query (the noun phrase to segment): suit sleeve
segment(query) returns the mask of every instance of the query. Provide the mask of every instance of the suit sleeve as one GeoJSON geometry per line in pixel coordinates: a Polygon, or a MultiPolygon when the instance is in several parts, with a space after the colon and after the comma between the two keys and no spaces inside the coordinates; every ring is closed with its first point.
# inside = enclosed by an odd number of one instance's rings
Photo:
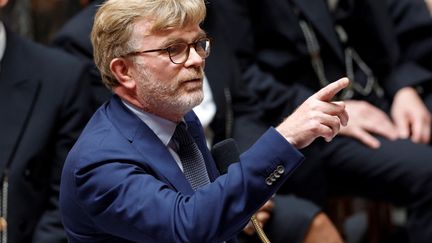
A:
{"type": "Polygon", "coordinates": [[[432,19],[424,1],[422,0],[388,0],[387,4],[390,14],[395,25],[395,28],[401,47],[404,51],[404,55],[409,58],[417,59],[418,58],[422,59],[432,55],[432,34],[429,32],[432,27],[432,19]]]}
{"type": "MultiPolygon", "coordinates": [[[[175,190],[149,168],[145,169],[132,161],[102,161],[91,166],[77,170],[75,174],[76,192],[69,192],[76,194],[82,207],[101,230],[115,236],[132,241],[147,242],[221,242],[234,237],[248,221],[253,213],[267,200],[271,197],[300,163],[303,157],[299,152],[289,145],[283,137],[272,128],[247,151],[241,155],[240,162],[234,164],[229,167],[227,174],[219,177],[212,183],[200,188],[191,195],[185,195],[175,190]],[[276,173],[278,177],[273,178],[272,183],[266,183],[271,175],[276,173]]],[[[87,160],[90,158],[81,158],[87,160]]]]}
{"type": "Polygon", "coordinates": [[[432,79],[432,74],[431,70],[432,66],[432,34],[430,30],[432,27],[432,19],[428,10],[423,0],[389,0],[387,3],[388,9],[394,24],[396,33],[401,50],[401,58],[403,62],[399,64],[393,73],[392,78],[396,83],[400,83],[399,88],[406,86],[422,86],[424,89],[432,79]],[[409,80],[410,83],[404,85],[404,81],[409,80]]]}

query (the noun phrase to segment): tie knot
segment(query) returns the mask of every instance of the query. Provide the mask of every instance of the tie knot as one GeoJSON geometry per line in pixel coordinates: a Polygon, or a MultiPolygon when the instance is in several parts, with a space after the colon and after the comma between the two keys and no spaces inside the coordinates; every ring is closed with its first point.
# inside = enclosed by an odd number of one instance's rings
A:
{"type": "Polygon", "coordinates": [[[188,145],[194,142],[193,141],[193,140],[187,129],[186,124],[183,122],[182,122],[178,124],[175,131],[173,135],[173,139],[180,145],[180,147],[183,145],[188,145]]]}

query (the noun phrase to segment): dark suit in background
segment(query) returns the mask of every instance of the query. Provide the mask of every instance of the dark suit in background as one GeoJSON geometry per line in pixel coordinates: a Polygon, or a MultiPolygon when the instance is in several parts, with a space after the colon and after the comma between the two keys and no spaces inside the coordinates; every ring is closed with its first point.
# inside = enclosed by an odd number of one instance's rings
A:
{"type": "MultiPolygon", "coordinates": [[[[395,10],[389,11],[390,3],[384,1],[352,0],[341,0],[332,15],[324,0],[271,0],[265,1],[227,0],[212,1],[222,18],[220,28],[226,32],[240,62],[243,77],[259,97],[274,97],[274,105],[283,103],[298,104],[321,86],[316,73],[311,64],[311,57],[306,44],[305,36],[299,24],[299,19],[305,20],[313,30],[320,46],[320,57],[324,66],[324,75],[329,82],[347,75],[344,46],[335,30],[335,23],[341,25],[345,30],[349,38],[348,45],[353,47],[375,75],[377,82],[384,94],[380,95],[379,88],[366,95],[355,92],[352,98],[358,100],[365,100],[388,113],[394,94],[400,89],[407,86],[424,88],[431,84],[432,72],[417,61],[419,57],[407,58],[408,52],[400,48],[402,35],[395,29],[403,27],[394,23],[395,10]]],[[[325,144],[315,140],[313,147],[321,149],[319,153],[304,152],[308,160],[287,183],[286,190],[319,202],[325,201],[316,196],[317,192],[324,192],[327,183],[331,193],[356,194],[379,200],[384,200],[408,207],[408,226],[413,243],[432,239],[432,164],[432,148],[427,145],[417,145],[408,140],[391,141],[378,136],[382,146],[378,149],[370,149],[357,140],[339,135],[331,142],[325,144]],[[328,180],[317,183],[320,178],[308,176],[310,171],[323,171],[328,180]],[[317,186],[307,187],[313,180],[317,186]]],[[[355,81],[364,85],[365,73],[355,66],[355,81]]],[[[281,108],[279,113],[275,113],[270,124],[277,124],[284,113],[290,110],[281,108]]],[[[416,16],[404,19],[406,26],[416,26],[416,16]]],[[[410,48],[416,48],[416,38],[410,35],[410,48]]],[[[266,99],[268,106],[272,106],[272,101],[266,99]]],[[[397,4],[415,4],[406,1],[397,4]]],[[[428,32],[418,32],[427,35],[431,33],[429,28],[428,32]]],[[[424,41],[424,45],[432,43],[424,41]]],[[[424,16],[422,11],[419,16],[424,16]]],[[[425,103],[431,108],[431,104],[425,103]]]]}
{"type": "MultiPolygon", "coordinates": [[[[206,59],[205,72],[209,82],[216,108],[216,113],[215,117],[210,125],[215,134],[214,143],[232,136],[237,142],[242,152],[252,145],[266,130],[268,126],[265,122],[267,116],[276,109],[263,109],[262,100],[257,97],[242,80],[238,64],[229,45],[227,44],[228,38],[220,30],[217,26],[219,22],[219,15],[215,13],[214,7],[211,3],[207,5],[207,13],[203,28],[213,39],[211,55],[206,59]]],[[[302,242],[303,238],[307,231],[315,215],[320,211],[318,207],[312,203],[292,195],[276,195],[273,200],[275,201],[275,207],[269,221],[265,225],[264,229],[270,240],[275,243],[294,242],[302,242]]],[[[240,242],[260,242],[256,234],[252,237],[242,234],[239,238],[240,242]]]]}
{"type": "Polygon", "coordinates": [[[90,35],[93,24],[94,16],[98,6],[104,2],[103,0],[95,0],[86,8],[79,12],[68,21],[66,23],[55,35],[52,41],[52,45],[61,49],[77,57],[84,62],[88,62],[91,66],[89,72],[92,95],[92,105],[95,110],[104,102],[108,100],[111,96],[111,92],[103,85],[99,72],[93,60],[93,49],[90,40],[90,35]]]}
{"type": "MultiPolygon", "coordinates": [[[[431,32],[432,26],[431,13],[425,6],[425,2],[422,0],[388,0],[387,3],[392,18],[395,25],[395,29],[401,49],[401,56],[406,59],[415,61],[419,66],[432,70],[432,37],[431,32]]],[[[421,86],[423,92],[422,94],[424,99],[432,99],[429,94],[432,94],[432,82],[427,82],[421,86]]],[[[430,106],[432,104],[432,100],[425,101],[430,106]]]]}
{"type": "Polygon", "coordinates": [[[88,86],[84,76],[87,71],[87,66],[82,64],[76,59],[62,52],[44,47],[24,39],[11,32],[6,31],[6,49],[1,63],[0,78],[0,113],[2,117],[0,124],[0,170],[3,179],[7,174],[9,184],[7,210],[7,224],[8,242],[24,242],[57,243],[66,241],[58,210],[58,200],[60,177],[62,166],[67,154],[90,116],[88,86]]]}

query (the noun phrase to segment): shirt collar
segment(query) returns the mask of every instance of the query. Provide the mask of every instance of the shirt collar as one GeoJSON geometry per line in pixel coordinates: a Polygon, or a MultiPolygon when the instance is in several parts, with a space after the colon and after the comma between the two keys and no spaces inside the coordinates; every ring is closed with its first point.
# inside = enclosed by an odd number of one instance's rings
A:
{"type": "Polygon", "coordinates": [[[173,122],[155,115],[141,110],[136,107],[133,105],[123,100],[122,101],[126,107],[132,111],[141,120],[154,132],[163,143],[167,147],[173,135],[177,125],[178,124],[173,122]]]}

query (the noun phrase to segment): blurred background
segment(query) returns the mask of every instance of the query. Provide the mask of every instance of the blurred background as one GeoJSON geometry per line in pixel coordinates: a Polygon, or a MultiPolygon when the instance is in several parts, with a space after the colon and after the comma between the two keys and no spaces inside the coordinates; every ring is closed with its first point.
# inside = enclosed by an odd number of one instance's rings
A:
{"type": "Polygon", "coordinates": [[[89,4],[92,0],[10,0],[5,11],[2,12],[3,18],[9,27],[18,33],[31,39],[37,42],[47,44],[57,30],[71,17],[80,10],[89,4]]]}

